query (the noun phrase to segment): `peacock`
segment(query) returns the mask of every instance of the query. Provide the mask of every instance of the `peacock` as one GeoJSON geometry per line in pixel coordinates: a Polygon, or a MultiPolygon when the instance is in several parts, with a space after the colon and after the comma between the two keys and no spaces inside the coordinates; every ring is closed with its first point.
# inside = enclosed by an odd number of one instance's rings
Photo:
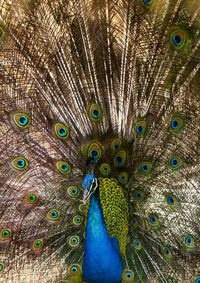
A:
{"type": "Polygon", "coordinates": [[[4,0],[0,0],[0,7],[0,283],[121,283],[132,282],[200,283],[200,88],[200,0],[4,0]]]}

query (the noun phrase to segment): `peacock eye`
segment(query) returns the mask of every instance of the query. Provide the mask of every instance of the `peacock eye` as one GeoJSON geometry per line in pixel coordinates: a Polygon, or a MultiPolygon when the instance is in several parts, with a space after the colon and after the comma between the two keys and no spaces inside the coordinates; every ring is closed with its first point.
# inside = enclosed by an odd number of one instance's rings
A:
{"type": "Polygon", "coordinates": [[[107,176],[110,174],[111,168],[109,164],[108,163],[104,163],[100,165],[100,171],[102,175],[107,176]]]}
{"type": "Polygon", "coordinates": [[[185,123],[184,119],[181,115],[177,114],[173,115],[170,121],[170,124],[169,129],[171,132],[176,134],[177,133],[181,132],[183,130],[185,123]]]}
{"type": "Polygon", "coordinates": [[[36,250],[40,250],[43,246],[43,240],[42,239],[38,239],[34,241],[33,244],[33,249],[36,250]]]}
{"type": "Polygon", "coordinates": [[[77,195],[78,190],[77,189],[73,189],[72,191],[72,195],[77,195]]]}
{"type": "Polygon", "coordinates": [[[171,158],[171,166],[173,167],[177,167],[178,163],[178,162],[177,158],[173,158],[172,160],[171,158]]]}
{"type": "Polygon", "coordinates": [[[69,186],[68,186],[66,190],[68,195],[73,198],[77,198],[78,197],[80,193],[80,190],[77,186],[71,185],[69,186]]]}
{"type": "Polygon", "coordinates": [[[171,157],[169,161],[169,165],[170,169],[173,169],[171,170],[176,171],[182,168],[183,166],[183,160],[181,156],[180,155],[176,155],[175,153],[175,155],[171,157]]]}
{"type": "Polygon", "coordinates": [[[172,195],[168,195],[166,199],[167,199],[167,202],[169,206],[171,209],[175,209],[180,208],[180,203],[176,197],[172,195]]]}
{"type": "Polygon", "coordinates": [[[158,0],[141,0],[142,4],[147,8],[152,8],[156,2],[158,0]]]}
{"type": "Polygon", "coordinates": [[[68,272],[69,276],[72,276],[80,274],[82,271],[81,266],[78,264],[71,264],[68,269],[68,272]]]}
{"type": "Polygon", "coordinates": [[[86,209],[86,206],[84,204],[80,204],[78,208],[81,213],[84,213],[86,209]]]}
{"type": "Polygon", "coordinates": [[[162,249],[162,254],[164,257],[164,258],[168,260],[172,260],[173,256],[171,250],[167,247],[165,245],[162,249]]]}
{"type": "Polygon", "coordinates": [[[135,200],[139,203],[144,201],[145,200],[145,196],[146,196],[144,192],[141,190],[136,190],[135,193],[135,200]]]}
{"type": "Polygon", "coordinates": [[[191,235],[185,235],[184,238],[184,242],[185,248],[189,251],[194,250],[196,245],[196,243],[195,238],[191,235]]]}
{"type": "Polygon", "coordinates": [[[147,124],[146,119],[140,119],[142,120],[138,120],[138,121],[135,125],[135,133],[137,137],[143,137],[146,133],[147,128],[147,124]]]}
{"type": "Polygon", "coordinates": [[[143,172],[147,172],[148,171],[148,167],[147,164],[143,164],[142,167],[143,172]]]}
{"type": "Polygon", "coordinates": [[[111,150],[114,152],[118,152],[120,150],[122,143],[121,139],[115,138],[117,139],[112,140],[111,145],[111,150]]]}
{"type": "Polygon", "coordinates": [[[171,33],[171,37],[170,39],[171,43],[175,49],[179,49],[184,48],[182,47],[186,44],[187,40],[187,34],[184,30],[178,29],[176,30],[171,33]]]}
{"type": "Polygon", "coordinates": [[[56,163],[56,167],[59,172],[63,174],[67,174],[70,173],[71,169],[70,164],[68,162],[64,161],[57,161],[56,163]]]}
{"type": "Polygon", "coordinates": [[[174,129],[174,130],[178,128],[179,124],[178,120],[177,119],[173,119],[171,123],[172,129],[174,129]]]}
{"type": "Polygon", "coordinates": [[[194,281],[196,283],[200,283],[200,275],[196,275],[198,276],[195,276],[194,281]]]}
{"type": "Polygon", "coordinates": [[[122,282],[129,282],[129,281],[133,282],[134,278],[134,272],[130,270],[124,270],[122,274],[122,282]]]}
{"type": "Polygon", "coordinates": [[[137,240],[134,240],[133,246],[134,244],[134,249],[138,251],[142,249],[142,245],[140,240],[136,239],[137,240]]]}
{"type": "Polygon", "coordinates": [[[74,225],[78,226],[82,224],[83,222],[83,217],[79,215],[75,215],[77,216],[74,216],[73,221],[74,225]]]}
{"type": "Polygon", "coordinates": [[[175,33],[173,36],[173,41],[176,45],[180,45],[182,42],[182,40],[179,34],[175,33]]]}
{"type": "Polygon", "coordinates": [[[38,196],[36,194],[32,193],[32,194],[27,195],[25,199],[25,202],[29,204],[33,204],[37,203],[38,199],[38,196]]]}
{"type": "Polygon", "coordinates": [[[4,264],[0,262],[0,274],[4,269],[4,264]]]}
{"type": "Polygon", "coordinates": [[[96,109],[94,110],[92,110],[92,114],[93,118],[99,118],[100,114],[100,111],[96,109]]]}
{"type": "Polygon", "coordinates": [[[118,151],[114,158],[114,166],[119,167],[123,167],[126,163],[127,159],[127,155],[126,151],[122,150],[121,150],[119,151],[118,151]]]}
{"type": "Polygon", "coordinates": [[[160,223],[159,219],[157,215],[152,214],[150,215],[149,215],[148,219],[149,225],[150,225],[152,229],[156,229],[160,227],[160,223]]]}
{"type": "Polygon", "coordinates": [[[141,199],[141,193],[139,192],[136,193],[136,198],[139,199],[141,199]]]}
{"type": "Polygon", "coordinates": [[[88,109],[88,113],[90,118],[95,122],[99,122],[102,118],[103,114],[103,112],[100,106],[101,105],[95,104],[91,104],[88,109]]]}
{"type": "Polygon", "coordinates": [[[50,210],[47,214],[47,218],[52,221],[56,221],[59,217],[60,216],[60,212],[58,210],[54,209],[50,210]]]}
{"type": "Polygon", "coordinates": [[[68,138],[69,136],[69,130],[65,124],[61,123],[54,123],[53,126],[54,135],[58,138],[64,140],[68,138]]]}
{"type": "Polygon", "coordinates": [[[68,239],[68,244],[69,246],[75,248],[73,247],[78,247],[80,241],[79,236],[75,235],[77,236],[70,236],[68,239]]]}
{"type": "Polygon", "coordinates": [[[14,159],[11,161],[11,163],[12,167],[17,170],[19,171],[23,171],[27,168],[28,164],[28,161],[23,157],[18,157],[14,159]]]}
{"type": "Polygon", "coordinates": [[[88,148],[88,157],[91,157],[98,161],[100,158],[101,160],[102,153],[102,149],[100,148],[102,148],[100,143],[99,143],[94,142],[90,144],[88,148]]]}
{"type": "Polygon", "coordinates": [[[143,133],[144,130],[142,126],[140,125],[139,124],[136,128],[136,130],[139,135],[143,133]]]}
{"type": "Polygon", "coordinates": [[[30,124],[30,118],[27,114],[20,112],[15,112],[10,115],[11,117],[11,119],[15,126],[17,126],[17,127],[22,129],[27,128],[30,124]]]}
{"type": "Polygon", "coordinates": [[[148,175],[152,170],[152,163],[148,161],[142,161],[139,165],[139,172],[144,175],[148,175]]]}
{"type": "Polygon", "coordinates": [[[0,236],[2,240],[6,240],[10,238],[12,234],[10,229],[3,229],[1,232],[0,236]]]}
{"type": "Polygon", "coordinates": [[[135,216],[132,218],[131,225],[133,230],[136,230],[139,226],[139,220],[137,216],[135,216]]]}
{"type": "Polygon", "coordinates": [[[128,173],[126,172],[120,172],[119,176],[118,177],[119,182],[123,184],[127,184],[128,180],[128,173]]]}

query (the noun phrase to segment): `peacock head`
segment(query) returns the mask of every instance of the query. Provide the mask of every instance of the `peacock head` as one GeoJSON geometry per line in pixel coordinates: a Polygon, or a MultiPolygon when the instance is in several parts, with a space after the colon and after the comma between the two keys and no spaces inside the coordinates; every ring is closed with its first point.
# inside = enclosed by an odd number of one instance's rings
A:
{"type": "Polygon", "coordinates": [[[87,174],[84,179],[83,182],[83,203],[85,204],[90,197],[96,190],[98,186],[98,182],[97,179],[94,174],[87,174]]]}

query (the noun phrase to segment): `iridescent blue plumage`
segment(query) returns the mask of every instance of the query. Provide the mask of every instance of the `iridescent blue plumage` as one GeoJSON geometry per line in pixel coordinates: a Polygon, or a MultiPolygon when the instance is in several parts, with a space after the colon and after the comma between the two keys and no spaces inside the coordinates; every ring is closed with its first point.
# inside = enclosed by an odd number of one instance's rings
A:
{"type": "Polygon", "coordinates": [[[86,230],[85,249],[83,265],[83,272],[84,276],[88,282],[93,283],[100,283],[104,282],[109,283],[116,283],[121,282],[122,271],[123,269],[122,263],[119,251],[119,245],[117,239],[113,239],[109,237],[103,217],[102,209],[99,197],[99,193],[97,188],[97,191],[92,194],[88,214],[86,230]]]}

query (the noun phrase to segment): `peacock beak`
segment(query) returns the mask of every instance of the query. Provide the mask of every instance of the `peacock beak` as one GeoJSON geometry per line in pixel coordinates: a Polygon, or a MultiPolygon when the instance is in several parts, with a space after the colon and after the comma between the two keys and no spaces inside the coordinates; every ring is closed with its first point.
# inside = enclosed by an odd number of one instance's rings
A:
{"type": "Polygon", "coordinates": [[[92,181],[91,185],[89,186],[91,187],[84,187],[83,198],[83,202],[85,205],[87,201],[93,193],[94,193],[98,186],[98,183],[97,178],[94,178],[92,181]]]}

